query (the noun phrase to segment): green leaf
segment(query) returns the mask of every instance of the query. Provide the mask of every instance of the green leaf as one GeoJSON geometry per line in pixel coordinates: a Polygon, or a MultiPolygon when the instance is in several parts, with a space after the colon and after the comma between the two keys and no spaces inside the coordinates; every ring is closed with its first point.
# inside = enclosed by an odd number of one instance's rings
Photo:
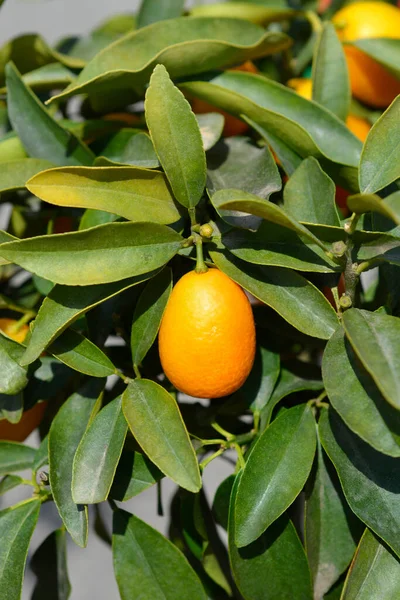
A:
{"type": "Polygon", "coordinates": [[[0,419],[5,419],[11,423],[18,423],[22,416],[24,406],[23,391],[13,395],[5,394],[0,394],[0,419]]]}
{"type": "Polygon", "coordinates": [[[252,543],[291,505],[305,484],[311,469],[314,457],[316,440],[314,419],[310,407],[301,405],[290,409],[272,423],[263,433],[251,450],[238,487],[235,509],[235,535],[236,543],[240,548],[252,543]]]}
{"type": "Polygon", "coordinates": [[[35,458],[32,465],[32,469],[35,473],[43,466],[48,464],[48,433],[42,440],[36,452],[35,458]]]}
{"type": "Polygon", "coordinates": [[[239,19],[247,20],[260,25],[266,25],[272,22],[277,21],[284,20],[290,17],[293,11],[287,8],[278,0],[274,1],[271,6],[266,5],[262,6],[262,2],[238,2],[235,0],[210,4],[200,4],[191,8],[190,14],[196,16],[231,17],[239,19]]]}
{"type": "Polygon", "coordinates": [[[155,168],[159,167],[159,162],[149,135],[144,131],[132,129],[120,129],[111,139],[101,152],[101,156],[95,160],[95,164],[105,166],[108,164],[119,165],[132,165],[143,168],[155,168]]]}
{"type": "Polygon", "coordinates": [[[67,165],[91,165],[94,159],[93,153],[71,133],[67,131],[58,123],[54,119],[33,93],[24,84],[19,73],[13,64],[8,63],[5,70],[8,95],[8,108],[11,124],[21,140],[24,147],[31,157],[47,160],[54,164],[67,165]]]}
{"type": "Polygon", "coordinates": [[[262,76],[236,71],[227,71],[212,78],[209,82],[201,81],[186,82],[179,85],[183,90],[237,116],[244,115],[282,141],[294,151],[302,157],[312,156],[327,159],[332,162],[353,167],[358,167],[362,145],[340,120],[323,107],[304,99],[289,88],[262,76]]]}
{"type": "Polygon", "coordinates": [[[0,394],[14,395],[19,393],[26,385],[28,381],[27,372],[18,362],[21,356],[21,349],[23,352],[21,345],[0,333],[0,368],[1,372],[0,385],[0,394]]]}
{"type": "Polygon", "coordinates": [[[95,209],[117,214],[131,221],[151,221],[156,223],[167,224],[180,220],[180,214],[175,204],[165,177],[162,173],[145,169],[126,167],[66,167],[68,168],[53,169],[40,174],[29,181],[27,187],[34,195],[54,205],[95,209]]]}
{"type": "Polygon", "coordinates": [[[400,476],[400,459],[387,456],[376,451],[351,432],[333,409],[323,410],[319,423],[320,438],[324,448],[337,471],[347,502],[354,513],[379,536],[399,555],[400,551],[400,527],[399,488],[398,483],[400,476]]]}
{"type": "Polygon", "coordinates": [[[30,562],[30,567],[37,579],[31,600],[41,600],[44,598],[53,598],[59,600],[68,600],[71,592],[71,587],[68,575],[67,562],[67,547],[66,532],[63,527],[52,532],[37,549],[30,562]]]}
{"type": "Polygon", "coordinates": [[[0,475],[4,475],[28,469],[32,466],[36,454],[36,450],[28,446],[14,442],[0,440],[0,475]]]}
{"type": "Polygon", "coordinates": [[[389,235],[372,234],[370,242],[366,242],[362,245],[358,247],[357,254],[357,259],[360,261],[370,261],[368,260],[385,261],[391,264],[400,265],[400,239],[397,237],[389,235]]]}
{"type": "Polygon", "coordinates": [[[234,542],[235,522],[235,513],[234,509],[237,490],[241,475],[239,474],[236,478],[231,496],[229,513],[228,538],[229,553],[232,572],[236,583],[241,593],[246,600],[271,600],[300,598],[304,600],[312,600],[310,573],[303,547],[292,523],[285,515],[281,517],[267,529],[257,541],[244,548],[237,548],[234,542]]]}
{"type": "MultiPolygon", "coordinates": [[[[255,233],[241,229],[233,229],[222,235],[221,242],[234,255],[241,259],[254,264],[283,267],[302,271],[327,273],[339,270],[338,265],[327,256],[321,248],[304,237],[299,235],[292,230],[272,222],[263,221],[255,233]]],[[[244,220],[242,216],[236,218],[244,220]]]]}
{"type": "Polygon", "coordinates": [[[110,213],[93,209],[87,209],[83,214],[80,221],[79,228],[80,231],[94,227],[99,225],[104,224],[118,220],[120,216],[113,214],[115,213],[110,213]]]}
{"type": "Polygon", "coordinates": [[[244,396],[248,400],[252,400],[249,406],[253,411],[257,412],[261,411],[268,402],[271,396],[280,372],[280,357],[278,353],[269,350],[259,345],[257,348],[255,361],[251,373],[238,393],[244,396]]]}
{"type": "Polygon", "coordinates": [[[343,321],[346,334],[355,352],[387,401],[396,408],[400,409],[400,356],[399,351],[400,319],[392,316],[356,309],[344,312],[343,321]]]}
{"type": "Polygon", "coordinates": [[[318,442],[316,467],[306,487],[305,522],[304,526],[305,534],[305,545],[314,583],[314,592],[315,598],[322,598],[347,568],[352,558],[356,548],[354,526],[354,517],[347,505],[336,474],[318,442]]]}
{"type": "Polygon", "coordinates": [[[329,22],[325,22],[322,29],[315,47],[314,53],[312,79],[313,79],[312,94],[312,99],[328,109],[342,120],[345,121],[349,112],[351,96],[350,83],[346,60],[342,45],[339,39],[334,25],[329,22]]]}
{"type": "Polygon", "coordinates": [[[390,600],[394,599],[400,588],[400,563],[398,558],[370,531],[366,529],[358,547],[355,559],[348,574],[342,596],[342,600],[390,600]]]}
{"type": "MultiPolygon", "coordinates": [[[[61,89],[72,83],[76,77],[73,72],[62,64],[57,62],[42,66],[29,72],[22,76],[24,84],[37,92],[47,92],[56,89],[61,89]]],[[[5,87],[3,91],[7,91],[5,87]]]]}
{"type": "Polygon", "coordinates": [[[113,282],[150,272],[164,265],[177,253],[181,246],[182,236],[166,226],[153,223],[109,223],[86,230],[72,233],[43,236],[2,244],[0,248],[1,255],[12,262],[18,264],[27,270],[53,282],[68,285],[83,286],[113,282]]]}
{"type": "Polygon", "coordinates": [[[368,374],[363,368],[348,341],[345,337],[342,329],[338,329],[328,342],[323,357],[322,368],[324,384],[331,403],[349,428],[365,441],[381,452],[396,457],[400,457],[400,413],[387,403],[368,374]]]}
{"type": "Polygon", "coordinates": [[[122,397],[120,396],[111,402],[98,413],[86,431],[76,451],[73,465],[72,490],[73,501],[77,504],[92,504],[101,502],[107,499],[122,451],[127,431],[127,425],[122,410],[122,397]]]}
{"type": "Polygon", "coordinates": [[[184,0],[163,0],[162,4],[157,3],[155,4],[153,0],[142,0],[137,18],[137,27],[141,28],[162,20],[170,19],[178,17],[182,14],[185,2],[184,0]]]}
{"type": "Polygon", "coordinates": [[[135,516],[119,510],[114,512],[113,525],[113,554],[114,570],[120,594],[122,600],[130,600],[136,596],[140,590],[141,600],[175,600],[179,598],[189,598],[193,600],[206,600],[207,597],[197,576],[183,555],[177,547],[155,530],[135,516]]]}
{"type": "Polygon", "coordinates": [[[211,112],[210,113],[198,114],[195,115],[198,123],[203,144],[204,151],[210,150],[215,145],[222,135],[224,124],[224,118],[222,114],[211,112]]]}
{"type": "Polygon", "coordinates": [[[288,213],[299,221],[308,223],[323,224],[334,226],[340,226],[340,222],[335,202],[335,186],[333,182],[322,169],[316,159],[309,157],[303,161],[290,178],[284,189],[284,206],[288,213]]]}
{"type": "Polygon", "coordinates": [[[126,501],[141,493],[143,491],[149,488],[161,479],[163,475],[155,465],[144,455],[139,452],[124,450],[120,459],[109,495],[113,499],[121,501],[126,501]]]}
{"type": "Polygon", "coordinates": [[[115,374],[115,367],[111,361],[104,353],[104,352],[84,336],[70,329],[66,331],[51,344],[48,348],[48,352],[53,355],[69,367],[89,376],[103,378],[115,374]]]}
{"type": "Polygon", "coordinates": [[[17,487],[24,484],[24,480],[21,477],[14,475],[11,474],[9,475],[4,476],[0,482],[0,496],[17,487]]]}
{"type": "Polygon", "coordinates": [[[51,486],[53,498],[65,526],[75,543],[82,547],[87,546],[88,524],[87,508],[74,503],[71,490],[73,460],[77,448],[93,415],[97,412],[99,405],[99,396],[104,386],[104,380],[91,379],[80,391],[72,395],[63,405],[53,420],[49,434],[49,461],[51,486]]]}
{"type": "Polygon", "coordinates": [[[123,395],[122,405],[125,417],[134,436],[146,454],[163,473],[182,487],[196,493],[201,487],[201,481],[198,463],[176,401],[164,388],[152,381],[144,379],[137,379],[129,384],[123,395]]]}
{"type": "Polygon", "coordinates": [[[53,165],[50,161],[32,158],[25,158],[14,160],[2,164],[2,168],[0,176],[0,192],[13,191],[25,188],[27,181],[36,174],[44,170],[51,168],[53,165]]]}
{"type": "Polygon", "coordinates": [[[27,158],[28,156],[18,136],[12,131],[7,134],[0,141],[0,163],[9,162],[12,160],[27,158]]]}
{"type": "Polygon", "coordinates": [[[34,322],[27,348],[20,364],[27,365],[35,361],[48,346],[52,342],[75,321],[82,315],[101,303],[106,301],[153,276],[157,272],[152,272],[120,282],[81,287],[71,286],[55,286],[46,298],[41,306],[34,322]]]}
{"type": "Polygon", "coordinates": [[[277,267],[270,267],[266,268],[245,263],[236,258],[231,253],[212,250],[210,254],[217,267],[245,289],[273,309],[292,325],[305,334],[323,339],[329,339],[338,326],[337,316],[329,303],[320,291],[300,275],[290,270],[277,267]]]}
{"type": "Polygon", "coordinates": [[[372,127],[369,133],[362,152],[359,170],[359,183],[361,192],[365,194],[370,194],[382,189],[400,177],[400,99],[398,96],[372,127]]]}
{"type": "Polygon", "coordinates": [[[134,99],[137,93],[142,93],[156,64],[163,64],[172,78],[180,77],[230,65],[239,64],[249,59],[260,57],[284,49],[290,45],[290,40],[285,34],[266,32],[260,27],[251,23],[229,18],[201,18],[190,17],[164,21],[128,34],[95,56],[91,62],[84,68],[74,83],[50,101],[86,92],[97,102],[105,101],[98,92],[111,86],[114,95],[111,101],[120,100],[122,95],[128,101],[134,99]],[[202,60],[197,60],[200,55],[202,60]]]}
{"type": "Polygon", "coordinates": [[[172,290],[172,272],[168,267],[149,281],[140,296],[134,311],[131,333],[131,348],[133,365],[139,366],[156,339],[161,322],[162,317],[172,290]]]}
{"type": "Polygon", "coordinates": [[[347,200],[347,204],[350,210],[351,211],[360,214],[371,211],[379,213],[392,220],[398,225],[400,225],[400,192],[395,192],[384,199],[382,199],[378,196],[374,194],[359,194],[350,196],[347,200]]]}
{"type": "Polygon", "coordinates": [[[361,39],[355,40],[349,43],[362,51],[381,64],[393,74],[398,79],[400,79],[400,43],[399,39],[384,37],[383,38],[361,39]]]}
{"type": "Polygon", "coordinates": [[[11,507],[0,512],[0,526],[1,534],[0,557],[0,588],[5,600],[20,600],[25,566],[30,540],[38,520],[41,503],[38,499],[32,499],[19,506],[11,507]]]}
{"type": "Polygon", "coordinates": [[[146,121],[152,141],[160,162],[166,174],[176,199],[187,208],[192,208],[196,206],[202,196],[206,183],[206,163],[205,154],[198,124],[190,105],[181,92],[173,84],[164,66],[158,65],[154,70],[150,80],[150,85],[146,93],[145,108],[146,121]]]}

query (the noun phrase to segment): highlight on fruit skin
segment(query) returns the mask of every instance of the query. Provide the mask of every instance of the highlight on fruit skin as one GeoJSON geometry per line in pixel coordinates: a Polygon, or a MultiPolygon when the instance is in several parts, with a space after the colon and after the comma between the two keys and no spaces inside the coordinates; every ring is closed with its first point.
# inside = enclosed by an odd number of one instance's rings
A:
{"type": "Polygon", "coordinates": [[[14,319],[8,318],[0,318],[0,330],[4,333],[9,337],[20,343],[24,341],[29,330],[29,325],[25,324],[18,326],[18,322],[14,319]]]}
{"type": "Polygon", "coordinates": [[[255,325],[251,305],[243,289],[218,269],[212,268],[205,273],[200,274],[193,271],[183,276],[174,287],[163,317],[159,334],[159,350],[161,362],[166,376],[178,390],[191,396],[202,398],[218,398],[231,394],[241,387],[247,378],[252,368],[255,356],[255,325]]]}

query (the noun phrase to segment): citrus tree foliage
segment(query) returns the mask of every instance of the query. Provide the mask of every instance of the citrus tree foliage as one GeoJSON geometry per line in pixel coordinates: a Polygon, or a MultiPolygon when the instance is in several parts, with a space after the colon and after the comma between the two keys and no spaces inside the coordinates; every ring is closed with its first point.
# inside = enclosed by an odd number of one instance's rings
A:
{"type": "MultiPolygon", "coordinates": [[[[2,203],[11,206],[10,222],[0,234],[1,317],[16,320],[15,331],[30,325],[25,339],[0,332],[0,494],[31,484],[29,499],[0,511],[0,593],[2,600],[20,599],[27,552],[44,501],[56,503],[60,525],[40,546],[30,562],[38,581],[33,597],[67,599],[71,591],[67,566],[67,537],[83,548],[88,544],[89,506],[108,501],[113,509],[112,538],[108,540],[121,599],[359,600],[394,600],[400,593],[400,96],[379,112],[352,100],[343,46],[330,20],[340,1],[311,13],[312,4],[293,10],[286,2],[228,2],[197,6],[188,15],[181,0],[143,1],[138,15],[117,15],[85,37],[64,40],[52,48],[38,35],[24,35],[6,43],[0,52],[1,88],[0,190],[2,203]],[[229,397],[189,402],[163,375],[157,351],[157,333],[174,283],[197,264],[219,269],[251,295],[257,333],[256,361],[246,383],[229,397]],[[124,509],[124,502],[161,483],[164,477],[176,482],[178,515],[173,514],[170,540],[124,509]],[[8,440],[7,427],[21,425],[33,407],[46,402],[38,450],[22,442],[8,440]],[[210,461],[228,451],[236,464],[209,504],[202,488],[202,475],[210,461]],[[308,66],[313,85],[312,99],[303,98],[284,84],[308,66]],[[374,124],[364,144],[348,128],[349,111],[374,124]],[[17,473],[32,470],[32,481],[17,473]]],[[[400,77],[400,40],[385,38],[353,42],[394,76],[400,77]]],[[[94,528],[107,542],[106,526],[94,528]]]]}

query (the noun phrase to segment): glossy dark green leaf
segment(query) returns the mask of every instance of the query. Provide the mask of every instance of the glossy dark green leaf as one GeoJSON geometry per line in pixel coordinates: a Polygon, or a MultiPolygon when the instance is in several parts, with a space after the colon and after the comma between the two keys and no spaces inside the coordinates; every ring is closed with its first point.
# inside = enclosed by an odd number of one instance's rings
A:
{"type": "Polygon", "coordinates": [[[35,457],[36,451],[35,449],[16,442],[0,440],[0,475],[4,475],[28,469],[32,466],[35,457]]]}
{"type": "Polygon", "coordinates": [[[62,206],[89,208],[115,213],[131,221],[151,221],[156,223],[167,224],[179,221],[180,214],[175,204],[165,177],[162,173],[146,169],[127,167],[76,167],[55,169],[42,173],[30,180],[27,187],[35,195],[49,203],[62,206]]]}
{"type": "Polygon", "coordinates": [[[197,576],[183,555],[177,547],[155,530],[135,516],[119,510],[114,512],[113,527],[113,554],[114,570],[120,594],[122,600],[130,600],[136,596],[139,589],[142,600],[174,600],[178,598],[196,600],[206,600],[207,597],[197,576]]]}
{"type": "Polygon", "coordinates": [[[231,496],[229,515],[228,538],[230,562],[235,581],[241,593],[246,600],[278,600],[291,599],[312,600],[312,592],[309,568],[302,544],[291,521],[284,515],[269,527],[259,539],[244,548],[237,548],[234,542],[235,524],[235,513],[234,509],[237,490],[241,475],[239,474],[236,479],[231,496]]]}
{"type": "Polygon", "coordinates": [[[372,532],[366,529],[358,547],[356,556],[347,577],[342,596],[342,600],[390,600],[394,599],[400,588],[400,561],[372,532]]]}
{"type": "Polygon", "coordinates": [[[354,513],[379,536],[399,555],[400,551],[400,512],[399,501],[400,459],[387,456],[378,452],[355,435],[345,424],[333,409],[323,409],[319,424],[320,439],[324,448],[337,471],[347,502],[354,513]]]}
{"type": "Polygon", "coordinates": [[[37,237],[1,245],[0,253],[3,257],[48,280],[65,285],[83,286],[113,282],[153,271],[168,262],[180,250],[182,239],[180,235],[168,227],[154,223],[109,223],[91,229],[77,232],[37,237]]]}
{"type": "Polygon", "coordinates": [[[153,485],[160,480],[163,476],[162,472],[144,455],[139,452],[124,450],[121,456],[110,492],[110,497],[116,500],[125,501],[139,494],[153,485]]]}
{"type": "Polygon", "coordinates": [[[20,485],[24,484],[24,480],[20,477],[16,475],[9,474],[2,478],[0,482],[0,496],[17,487],[20,485]]]}
{"type": "Polygon", "coordinates": [[[123,411],[131,431],[143,450],[157,467],[180,486],[193,492],[197,492],[201,487],[201,481],[198,463],[185,426],[176,401],[164,388],[152,381],[144,379],[137,379],[129,384],[123,395],[123,411]]]}
{"type": "Polygon", "coordinates": [[[261,346],[258,346],[255,361],[252,370],[248,378],[240,390],[240,393],[251,400],[250,409],[257,412],[262,410],[264,406],[268,403],[280,373],[280,358],[278,353],[269,350],[261,346]]]}
{"type": "MultiPolygon", "coordinates": [[[[53,100],[85,92],[93,96],[100,89],[104,90],[104,84],[113,86],[113,101],[123,93],[128,101],[135,98],[135,92],[142,92],[156,64],[163,64],[173,78],[236,64],[281,50],[291,45],[287,35],[276,32],[265,32],[263,28],[248,22],[227,18],[200,18],[191,17],[183,19],[171,19],[128,34],[98,54],[82,71],[75,82],[53,100]],[[202,60],[197,60],[200,55],[202,60]]],[[[98,93],[95,101],[104,103],[104,99],[98,93]]]]}
{"type": "Polygon", "coordinates": [[[37,579],[31,598],[31,600],[42,600],[45,598],[52,598],[59,600],[68,600],[71,592],[71,587],[68,575],[67,560],[67,547],[66,532],[63,527],[52,532],[37,549],[30,562],[30,567],[37,579]]]}
{"type": "Polygon", "coordinates": [[[392,220],[398,225],[400,225],[400,192],[396,192],[384,199],[382,199],[378,196],[374,194],[359,194],[350,196],[347,200],[347,204],[350,210],[359,214],[371,211],[379,213],[392,220]]]}
{"type": "Polygon", "coordinates": [[[186,82],[179,86],[185,91],[235,115],[244,115],[280,139],[299,155],[304,157],[311,156],[326,158],[335,163],[357,168],[360,157],[361,142],[355,138],[343,123],[323,107],[304,99],[287,87],[261,76],[242,72],[228,71],[212,78],[209,82],[201,81],[186,82]]]}
{"type": "Polygon", "coordinates": [[[172,273],[170,269],[166,268],[153,278],[148,283],[140,296],[134,312],[131,333],[131,348],[133,364],[138,366],[142,361],[151,347],[155,340],[160,326],[162,317],[168,301],[172,288],[172,273]]]}
{"type": "Polygon", "coordinates": [[[105,166],[111,163],[117,165],[132,165],[144,168],[155,168],[159,167],[159,162],[149,135],[144,131],[132,129],[120,129],[111,139],[106,146],[101,152],[101,156],[95,161],[95,165],[101,165],[105,166]]]}
{"type": "Polygon", "coordinates": [[[387,401],[396,408],[400,409],[400,355],[399,351],[400,319],[392,316],[356,309],[344,312],[343,321],[346,334],[355,352],[387,401]]]}
{"type": "Polygon", "coordinates": [[[351,95],[349,78],[345,56],[342,45],[339,39],[334,25],[329,22],[325,22],[320,34],[314,50],[313,70],[312,77],[313,81],[312,90],[312,99],[328,109],[342,120],[345,121],[349,111],[351,95]]]}
{"type": "Polygon", "coordinates": [[[88,339],[71,329],[66,331],[51,344],[48,348],[48,352],[56,357],[62,362],[71,368],[87,375],[102,378],[115,374],[115,367],[111,361],[100,348],[99,348],[88,339]]]}
{"type": "Polygon", "coordinates": [[[347,505],[336,474],[318,442],[317,447],[317,458],[315,469],[306,487],[305,522],[305,543],[308,559],[314,582],[314,596],[319,599],[323,597],[349,565],[356,548],[352,526],[355,519],[347,505]]]}
{"type": "Polygon", "coordinates": [[[50,161],[32,158],[25,158],[17,160],[13,160],[7,163],[3,163],[0,175],[0,192],[13,191],[24,188],[29,179],[41,171],[51,168],[53,165],[50,161]]]}
{"type": "Polygon", "coordinates": [[[6,67],[6,79],[8,95],[8,105],[9,117],[13,127],[21,140],[28,154],[33,158],[43,159],[59,165],[91,165],[94,159],[93,153],[71,133],[67,131],[58,123],[54,119],[29,88],[25,86],[14,64],[10,63],[6,67]]]}
{"type": "Polygon", "coordinates": [[[100,404],[98,400],[104,386],[104,381],[91,379],[80,391],[72,395],[63,405],[53,420],[49,434],[49,455],[50,479],[53,498],[64,524],[74,541],[81,547],[85,547],[87,542],[88,528],[87,508],[81,505],[77,505],[73,502],[71,488],[73,460],[77,448],[91,419],[97,411],[100,404]]]}
{"type": "Polygon", "coordinates": [[[213,112],[200,114],[195,115],[198,123],[203,143],[203,147],[205,151],[209,150],[215,145],[222,135],[224,124],[224,118],[222,114],[213,112]]]}
{"type": "Polygon", "coordinates": [[[111,402],[98,413],[86,431],[76,451],[73,465],[72,490],[73,501],[77,504],[92,504],[101,502],[107,499],[122,450],[127,431],[127,425],[122,410],[122,397],[120,396],[111,402]]]}
{"type": "Polygon", "coordinates": [[[320,291],[300,275],[290,270],[277,267],[263,267],[252,265],[239,260],[230,253],[212,250],[210,254],[216,265],[233,280],[256,297],[279,313],[282,317],[299,330],[311,336],[328,339],[338,326],[337,316],[331,306],[320,291]]]}
{"type": "Polygon", "coordinates": [[[215,493],[212,506],[213,515],[217,523],[227,530],[228,529],[228,525],[230,502],[233,487],[235,482],[236,476],[232,474],[222,481],[219,485],[215,493]]]}
{"type": "Polygon", "coordinates": [[[302,222],[340,226],[340,222],[335,203],[335,186],[333,182],[322,169],[316,159],[310,157],[305,159],[290,178],[284,189],[284,208],[296,219],[302,222]]]}
{"type": "Polygon", "coordinates": [[[30,540],[36,525],[39,515],[41,503],[38,499],[32,499],[20,505],[6,509],[0,512],[0,527],[1,533],[0,556],[0,589],[5,600],[20,600],[25,566],[30,540]]]}
{"type": "Polygon", "coordinates": [[[20,366],[19,361],[23,349],[20,345],[4,335],[0,332],[0,368],[1,372],[0,385],[0,394],[6,394],[13,395],[17,394],[26,386],[28,379],[26,370],[20,366]]]}
{"type": "MultiPolygon", "coordinates": [[[[257,231],[253,232],[242,229],[233,229],[224,234],[221,239],[222,244],[232,253],[239,258],[251,263],[269,266],[275,266],[310,272],[332,272],[339,269],[338,265],[327,256],[321,248],[304,237],[287,228],[269,221],[263,221],[257,231]]],[[[235,217],[239,220],[244,217],[235,217]]]]}
{"type": "Polygon", "coordinates": [[[156,22],[164,20],[178,17],[182,14],[185,2],[184,0],[163,0],[162,4],[154,3],[154,0],[142,0],[137,18],[137,27],[141,28],[156,22]]]}
{"type": "Polygon", "coordinates": [[[252,543],[290,506],[305,484],[311,469],[314,457],[316,441],[314,417],[309,406],[301,405],[290,409],[277,419],[266,429],[252,449],[247,460],[238,488],[235,509],[235,538],[237,546],[242,547],[252,543]]]}
{"type": "Polygon", "coordinates": [[[399,39],[386,37],[374,38],[359,39],[351,42],[351,44],[359,49],[381,64],[387,69],[392,72],[395,77],[400,78],[400,69],[399,65],[400,51],[400,43],[399,39]]]}
{"type": "Polygon", "coordinates": [[[146,121],[155,150],[168,179],[176,199],[187,208],[192,208],[196,206],[202,196],[206,182],[206,162],[202,139],[197,121],[188,102],[180,91],[173,84],[164,66],[158,65],[154,70],[150,80],[150,85],[146,93],[145,108],[146,121]]]}
{"type": "Polygon", "coordinates": [[[360,189],[362,193],[367,194],[374,193],[388,185],[400,177],[400,99],[398,96],[389,107],[376,122],[371,129],[369,133],[362,152],[359,170],[359,179],[360,189]]]}
{"type": "Polygon", "coordinates": [[[396,457],[400,457],[400,412],[387,403],[368,374],[363,368],[346,337],[342,329],[338,329],[328,342],[324,353],[322,365],[324,384],[331,403],[349,428],[365,441],[381,452],[396,457]]]}

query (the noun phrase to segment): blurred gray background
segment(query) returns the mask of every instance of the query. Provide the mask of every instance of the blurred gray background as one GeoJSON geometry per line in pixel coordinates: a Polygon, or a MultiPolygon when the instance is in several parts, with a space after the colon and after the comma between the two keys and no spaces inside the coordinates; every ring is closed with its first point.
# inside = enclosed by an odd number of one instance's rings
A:
{"type": "MultiPolygon", "coordinates": [[[[62,37],[71,34],[77,35],[86,33],[109,17],[119,13],[134,13],[138,8],[141,0],[115,0],[111,2],[103,0],[6,0],[0,11],[0,47],[8,40],[22,33],[34,32],[42,34],[48,42],[53,43],[62,37]]],[[[92,529],[94,516],[92,511],[90,517],[91,530],[87,549],[79,549],[69,538],[68,545],[68,560],[69,574],[72,587],[71,600],[119,600],[119,593],[114,579],[111,552],[109,546],[99,539],[92,529]]],[[[126,510],[132,512],[165,534],[167,534],[169,505],[176,489],[173,483],[165,480],[162,484],[162,497],[165,516],[157,516],[157,501],[155,486],[123,505],[126,510]]],[[[39,524],[34,534],[29,552],[22,599],[30,600],[36,578],[29,568],[29,560],[35,550],[50,533],[62,524],[53,503],[48,503],[42,507],[39,524]]],[[[232,463],[225,459],[217,459],[206,468],[204,475],[206,494],[210,502],[220,482],[234,471],[232,463]]],[[[0,510],[30,495],[30,490],[27,488],[20,492],[13,491],[0,498],[0,510]]],[[[101,505],[101,511],[108,526],[111,522],[111,511],[107,505],[101,505]]],[[[37,434],[33,433],[25,443],[37,447],[39,440],[37,434]]],[[[197,3],[209,3],[213,0],[198,0],[197,3]]],[[[187,6],[195,3],[188,1],[187,6]]],[[[7,219],[6,214],[0,216],[7,219]]]]}

